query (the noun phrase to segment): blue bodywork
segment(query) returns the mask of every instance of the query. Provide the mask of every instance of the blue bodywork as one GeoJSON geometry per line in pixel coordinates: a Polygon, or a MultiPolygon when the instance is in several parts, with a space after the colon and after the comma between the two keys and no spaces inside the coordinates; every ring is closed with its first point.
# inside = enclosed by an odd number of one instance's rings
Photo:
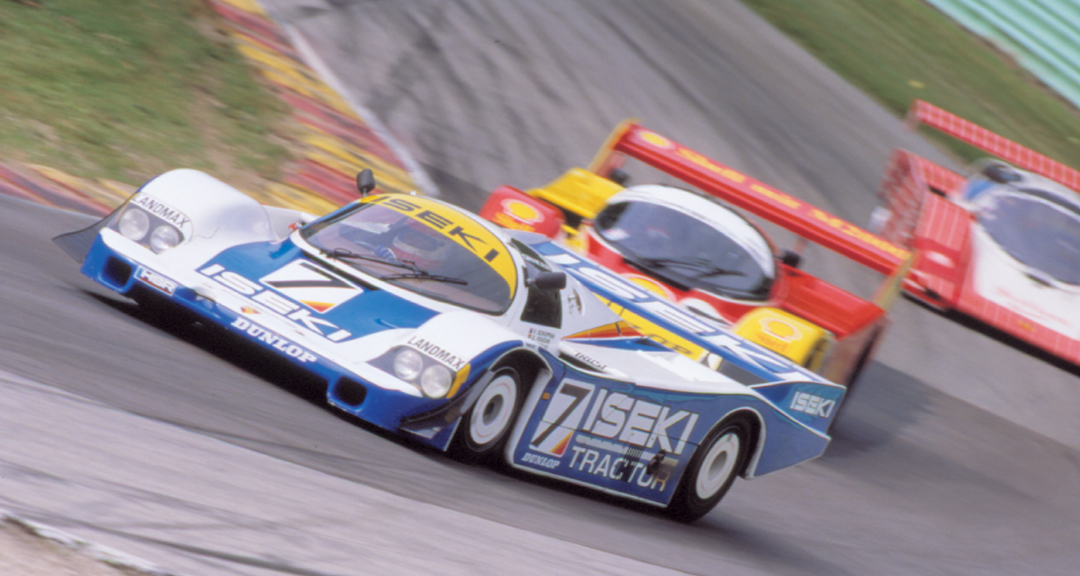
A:
{"type": "MultiPolygon", "coordinates": [[[[745,472],[750,476],[768,473],[821,455],[829,440],[826,431],[845,390],[764,350],[639,289],[611,273],[548,242],[533,247],[604,298],[620,304],[723,357],[724,374],[747,385],[744,393],[689,392],[640,386],[566,362],[545,349],[531,349],[547,367],[528,395],[508,452],[513,466],[656,504],[667,504],[696,448],[720,422],[737,413],[754,423],[758,445],[745,472]]],[[[257,314],[240,314],[111,248],[98,235],[85,258],[81,272],[112,290],[135,297],[151,293],[279,356],[326,381],[328,403],[370,423],[440,449],[447,449],[462,415],[476,398],[469,391],[503,355],[526,346],[524,340],[503,342],[470,359],[471,375],[452,399],[434,399],[380,387],[319,353],[261,325],[257,314]]],[[[275,293],[263,302],[282,307],[282,313],[297,325],[338,343],[388,330],[418,328],[439,314],[339,270],[329,272],[349,281],[358,294],[322,312],[313,312],[259,281],[287,266],[320,267],[289,240],[236,245],[215,255],[197,268],[201,275],[252,299],[267,291],[275,293]]],[[[644,338],[590,339],[589,345],[656,351],[659,346],[644,338]]]]}

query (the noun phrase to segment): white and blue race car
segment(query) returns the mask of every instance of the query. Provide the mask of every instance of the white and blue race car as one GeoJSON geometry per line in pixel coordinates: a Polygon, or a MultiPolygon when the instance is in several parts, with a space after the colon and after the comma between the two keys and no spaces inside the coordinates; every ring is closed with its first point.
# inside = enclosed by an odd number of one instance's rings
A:
{"type": "Polygon", "coordinates": [[[725,331],[720,324],[694,316],[531,233],[509,233],[446,203],[415,195],[369,194],[375,183],[368,170],[357,178],[362,198],[323,217],[266,206],[202,172],[178,169],[151,180],[111,215],[90,228],[57,237],[56,242],[82,263],[82,272],[100,284],[166,314],[219,326],[280,356],[326,382],[328,403],[369,423],[471,460],[502,460],[512,467],[667,508],[672,516],[689,522],[712,510],[738,476],[751,478],[818,457],[829,443],[828,429],[845,390],[769,351],[725,331]],[[698,363],[671,348],[696,345],[695,339],[708,339],[710,352],[698,363]],[[609,307],[613,302],[635,312],[621,317],[609,307]]]}

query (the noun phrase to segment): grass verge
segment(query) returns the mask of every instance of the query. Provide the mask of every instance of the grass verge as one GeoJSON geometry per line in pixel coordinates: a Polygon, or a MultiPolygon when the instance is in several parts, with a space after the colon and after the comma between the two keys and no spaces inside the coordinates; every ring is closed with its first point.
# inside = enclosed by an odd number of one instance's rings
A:
{"type": "Polygon", "coordinates": [[[40,0],[26,3],[0,0],[0,158],[47,165],[79,176],[108,178],[136,185],[158,173],[176,167],[199,168],[242,187],[278,174],[281,164],[290,158],[286,140],[275,135],[289,131],[289,109],[267,88],[257,82],[204,0],[40,0]]]}
{"type": "MultiPolygon", "coordinates": [[[[830,0],[826,2],[808,2],[804,0],[742,0],[746,4],[842,76],[901,116],[914,98],[920,98],[1069,165],[1080,169],[1080,113],[1070,105],[1001,53],[922,0],[830,0]]],[[[963,159],[969,161],[986,155],[946,137],[936,135],[963,159]]]]}

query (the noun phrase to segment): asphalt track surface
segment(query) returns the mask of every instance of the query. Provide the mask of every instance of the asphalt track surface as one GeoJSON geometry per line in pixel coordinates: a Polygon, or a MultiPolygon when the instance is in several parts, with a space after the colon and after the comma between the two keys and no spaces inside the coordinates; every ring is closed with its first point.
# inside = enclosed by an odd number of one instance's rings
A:
{"type": "MultiPolygon", "coordinates": [[[[85,435],[77,411],[21,435],[7,428],[0,444],[0,508],[76,528],[169,566],[202,566],[189,574],[365,574],[344,551],[309,558],[295,551],[301,543],[316,551],[330,524],[340,535],[363,529],[412,534],[418,543],[383,542],[387,555],[368,549],[383,574],[430,567],[453,555],[448,573],[655,573],[664,569],[693,574],[1076,574],[1080,565],[1080,429],[1076,375],[904,301],[882,351],[855,391],[824,458],[734,487],[716,511],[694,525],[680,525],[641,509],[565,487],[469,466],[363,428],[322,407],[317,391],[267,358],[197,328],[155,325],[130,304],[91,285],[47,238],[86,223],[78,216],[0,198],[0,367],[15,380],[51,386],[100,403],[97,412],[120,409],[109,422],[140,419],[125,443],[62,440],[85,435]],[[272,539],[274,522],[216,510],[212,523],[191,522],[197,495],[172,496],[143,521],[109,522],[110,498],[132,498],[131,491],[102,485],[75,510],[56,487],[52,503],[35,491],[47,461],[107,459],[148,450],[166,460],[182,440],[155,432],[165,426],[183,433],[193,466],[155,481],[191,486],[229,470],[205,454],[226,454],[234,467],[260,471],[249,490],[262,495],[267,509],[292,510],[291,543],[272,539]],[[340,516],[349,499],[389,502],[361,516],[340,516]],[[195,538],[215,545],[184,545],[195,538]]],[[[444,198],[475,209],[496,184],[537,185],[588,159],[616,120],[639,116],[652,129],[855,222],[866,222],[889,150],[896,145],[935,154],[880,108],[826,70],[734,1],[500,2],[274,1],[265,4],[321,57],[354,97],[380,117],[430,171],[444,198]]],[[[857,286],[866,276],[817,252],[809,252],[811,269],[857,286]]],[[[51,481],[86,488],[86,478],[52,472],[51,481]]],[[[238,480],[234,500],[250,497],[238,480]]]]}

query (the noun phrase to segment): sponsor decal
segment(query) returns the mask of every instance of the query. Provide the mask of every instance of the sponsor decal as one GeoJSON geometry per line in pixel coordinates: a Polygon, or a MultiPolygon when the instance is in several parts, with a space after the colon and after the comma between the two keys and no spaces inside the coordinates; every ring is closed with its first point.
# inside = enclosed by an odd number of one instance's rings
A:
{"type": "Polygon", "coordinates": [[[824,418],[828,418],[836,405],[836,401],[804,392],[796,392],[793,397],[789,407],[792,410],[824,418]]]}
{"type": "Polygon", "coordinates": [[[747,180],[746,176],[732,169],[722,165],[699,153],[684,147],[676,145],[675,155],[688,162],[733,182],[740,184],[747,180]]]}
{"type": "Polygon", "coordinates": [[[657,449],[676,456],[682,453],[699,418],[697,413],[676,409],[590,384],[567,379],[560,383],[529,443],[531,449],[561,458],[565,453],[572,436],[579,431],[596,438],[614,441],[613,450],[633,446],[648,450],[657,449]]]}
{"type": "Polygon", "coordinates": [[[525,224],[535,224],[541,220],[542,216],[536,208],[526,203],[516,199],[504,199],[501,204],[503,210],[508,214],[525,224]]]}
{"type": "Polygon", "coordinates": [[[573,356],[574,358],[591,366],[600,371],[607,371],[608,367],[606,364],[579,351],[574,351],[573,356]]]}
{"type": "Polygon", "coordinates": [[[429,341],[412,335],[406,343],[406,345],[424,354],[456,372],[462,369],[465,365],[465,360],[429,341]]]}
{"type": "Polygon", "coordinates": [[[284,354],[304,363],[315,361],[317,357],[303,348],[276,334],[244,318],[236,318],[231,325],[241,331],[260,342],[266,343],[284,354]]]}
{"type": "Polygon", "coordinates": [[[786,194],[757,183],[750,184],[750,189],[791,209],[797,209],[802,207],[803,205],[800,201],[786,194]]]}
{"type": "Polygon", "coordinates": [[[528,463],[549,469],[553,469],[557,468],[560,462],[555,459],[531,453],[527,453],[522,457],[522,461],[528,463]]]}
{"type": "Polygon", "coordinates": [[[762,317],[759,321],[760,326],[765,333],[784,342],[790,342],[802,337],[802,333],[793,325],[779,318],[762,317]]]}
{"type": "Polygon", "coordinates": [[[527,231],[528,232],[536,232],[537,230],[535,226],[521,222],[510,216],[502,212],[496,212],[491,218],[493,222],[504,228],[527,231]]]}
{"type": "Polygon", "coordinates": [[[809,216],[865,244],[892,255],[901,260],[905,260],[910,256],[909,252],[869,232],[818,209],[812,208],[809,212],[809,216]]]}
{"type": "Polygon", "coordinates": [[[545,331],[531,326],[527,334],[527,338],[544,346],[548,346],[556,335],[552,332],[545,331]]]}
{"type": "Polygon", "coordinates": [[[146,284],[170,296],[174,295],[179,284],[153,271],[140,267],[136,274],[136,278],[146,284]]]}
{"type": "Polygon", "coordinates": [[[316,335],[324,337],[333,342],[340,342],[350,337],[351,333],[326,320],[312,316],[310,311],[283,295],[224,267],[219,264],[213,264],[199,271],[199,272],[224,286],[265,306],[272,311],[282,315],[316,335]]]}
{"type": "Polygon", "coordinates": [[[638,274],[625,273],[620,275],[630,282],[645,289],[659,297],[668,300],[674,300],[675,297],[671,290],[666,286],[652,278],[638,274]]]}
{"type": "Polygon", "coordinates": [[[648,474],[646,470],[648,458],[643,454],[630,454],[625,456],[617,453],[606,453],[602,451],[575,445],[572,449],[572,454],[569,464],[570,470],[620,481],[627,483],[635,483],[639,486],[653,490],[664,491],[671,476],[670,471],[676,461],[665,458],[665,466],[654,474],[648,474]]]}
{"type": "Polygon", "coordinates": [[[790,344],[802,338],[802,332],[797,328],[791,324],[779,318],[763,317],[757,320],[761,330],[759,333],[762,337],[762,344],[767,345],[770,349],[784,354],[790,344]]]}
{"type": "Polygon", "coordinates": [[[325,313],[365,291],[344,279],[310,262],[302,260],[295,260],[268,275],[263,277],[260,281],[292,299],[320,313],[325,313]]]}
{"type": "Polygon", "coordinates": [[[510,286],[512,297],[517,285],[517,271],[508,249],[499,238],[481,224],[456,210],[424,197],[384,194],[376,196],[369,196],[362,201],[366,203],[376,203],[405,215],[438,231],[448,238],[471,251],[491,266],[510,286]]]}
{"type": "Polygon", "coordinates": [[[560,383],[553,395],[544,395],[549,402],[520,462],[549,470],[562,469],[564,473],[597,477],[598,482],[618,481],[649,490],[666,491],[673,472],[680,462],[676,456],[694,450],[689,441],[699,419],[699,414],[583,382],[567,379],[560,383]]]}
{"type": "Polygon", "coordinates": [[[133,199],[131,203],[136,205],[167,222],[175,226],[184,233],[186,238],[190,236],[190,219],[185,214],[150,196],[145,194],[139,194],[133,199]]]}
{"type": "Polygon", "coordinates": [[[639,137],[643,140],[654,146],[665,149],[670,149],[674,148],[674,144],[668,139],[653,132],[645,130],[642,130],[638,132],[639,137]]]}

